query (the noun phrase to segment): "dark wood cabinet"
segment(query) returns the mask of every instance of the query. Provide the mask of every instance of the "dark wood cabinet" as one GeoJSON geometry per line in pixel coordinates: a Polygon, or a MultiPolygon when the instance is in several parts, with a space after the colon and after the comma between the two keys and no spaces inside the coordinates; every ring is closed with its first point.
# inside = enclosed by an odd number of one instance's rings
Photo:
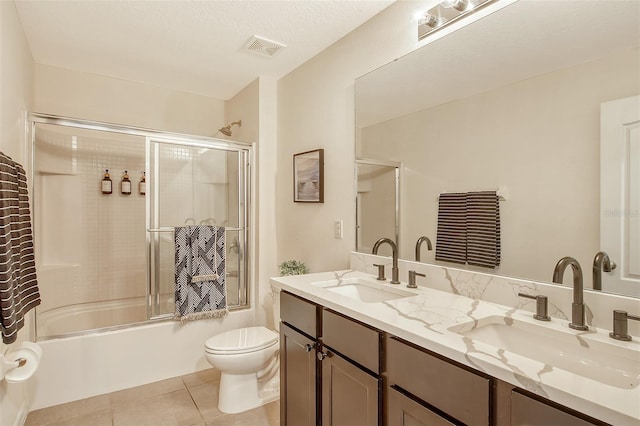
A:
{"type": "Polygon", "coordinates": [[[379,374],[381,332],[286,292],[281,292],[281,323],[280,328],[281,346],[281,424],[290,426],[309,425],[346,426],[379,426],[381,422],[382,379],[379,374]]]}
{"type": "Polygon", "coordinates": [[[553,406],[549,404],[523,394],[517,390],[511,391],[510,418],[510,426],[536,426],[540,425],[551,426],[586,426],[601,425],[605,424],[594,419],[588,420],[578,413],[573,414],[563,408],[553,406]]]}
{"type": "Polygon", "coordinates": [[[322,379],[322,425],[327,426],[378,426],[380,422],[381,397],[382,379],[369,373],[329,350],[325,349],[321,354],[325,358],[321,361],[322,379]]]}
{"type": "Polygon", "coordinates": [[[395,386],[414,396],[428,405],[465,424],[478,426],[491,424],[490,394],[491,390],[491,381],[490,377],[473,372],[434,355],[423,349],[419,348],[393,337],[388,337],[386,346],[388,386],[395,386]]]}
{"type": "Polygon", "coordinates": [[[281,399],[280,406],[281,414],[280,421],[282,425],[309,426],[316,425],[317,409],[316,341],[313,340],[281,322],[280,327],[280,357],[281,399]]]}
{"type": "Polygon", "coordinates": [[[418,401],[402,393],[401,390],[395,387],[389,387],[387,394],[387,425],[400,426],[455,426],[455,424],[436,413],[418,401]]]}
{"type": "Polygon", "coordinates": [[[460,425],[487,426],[538,426],[559,425],[566,426],[607,425],[600,421],[488,375],[394,336],[389,335],[368,325],[289,293],[281,292],[280,356],[281,360],[281,425],[296,426],[381,426],[437,426],[460,425]]]}

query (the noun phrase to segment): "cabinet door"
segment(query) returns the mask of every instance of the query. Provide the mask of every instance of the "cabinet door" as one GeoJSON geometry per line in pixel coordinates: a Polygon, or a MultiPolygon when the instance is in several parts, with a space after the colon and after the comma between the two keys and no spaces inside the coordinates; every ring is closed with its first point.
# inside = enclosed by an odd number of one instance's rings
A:
{"type": "Polygon", "coordinates": [[[392,387],[389,386],[387,396],[388,396],[387,409],[387,424],[390,426],[454,426],[454,424],[415,401],[411,399],[392,387]]]}
{"type": "Polygon", "coordinates": [[[388,381],[389,385],[396,385],[431,406],[465,424],[477,426],[490,426],[490,401],[491,383],[490,379],[453,364],[453,363],[435,356],[422,349],[410,345],[393,337],[387,340],[386,355],[388,381]]]}
{"type": "Polygon", "coordinates": [[[316,389],[317,382],[316,367],[316,357],[315,342],[281,322],[280,327],[280,393],[281,425],[299,426],[310,425],[316,425],[316,398],[317,394],[316,389]]]}
{"type": "Polygon", "coordinates": [[[597,421],[593,423],[556,408],[517,392],[513,391],[511,394],[511,426],[535,426],[539,425],[558,426],[584,426],[598,424],[604,424],[597,421]]]}
{"type": "Polygon", "coordinates": [[[326,357],[321,361],[322,377],[322,424],[326,426],[378,426],[380,422],[380,405],[382,379],[375,377],[347,361],[335,353],[329,352],[325,350],[326,357]]]}

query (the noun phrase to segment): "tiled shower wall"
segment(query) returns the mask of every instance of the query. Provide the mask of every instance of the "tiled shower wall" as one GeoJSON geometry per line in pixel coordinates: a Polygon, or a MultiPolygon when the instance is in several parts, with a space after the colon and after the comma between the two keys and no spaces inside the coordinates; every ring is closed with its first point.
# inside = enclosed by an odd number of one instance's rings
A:
{"type": "MultiPolygon", "coordinates": [[[[160,175],[157,182],[161,190],[158,196],[158,209],[159,227],[170,227],[203,224],[230,227],[238,227],[237,168],[232,165],[237,163],[237,153],[224,151],[166,144],[161,144],[158,151],[160,175]]],[[[173,296],[174,286],[174,234],[170,232],[159,232],[160,275],[160,289],[161,301],[173,296]]],[[[227,249],[226,266],[227,274],[237,269],[237,255],[229,247],[238,232],[227,231],[227,249]]],[[[230,304],[237,303],[237,296],[233,297],[237,287],[237,280],[232,276],[227,276],[227,286],[230,304]]]]}
{"type": "Polygon", "coordinates": [[[97,301],[127,298],[146,295],[145,196],[138,193],[138,183],[145,167],[145,151],[144,138],[96,132],[72,130],[45,125],[38,125],[37,132],[34,194],[35,228],[35,244],[42,301],[41,312],[54,307],[97,301]],[[105,169],[109,169],[113,183],[113,193],[109,195],[101,194],[101,182],[105,169]],[[120,181],[126,169],[132,182],[132,195],[120,194],[120,181]]]}

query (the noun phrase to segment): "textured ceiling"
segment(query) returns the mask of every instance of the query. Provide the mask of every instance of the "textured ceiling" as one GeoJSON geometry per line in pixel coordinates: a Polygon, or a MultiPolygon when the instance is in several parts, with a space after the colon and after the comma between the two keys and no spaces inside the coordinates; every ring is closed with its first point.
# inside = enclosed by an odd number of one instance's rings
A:
{"type": "Polygon", "coordinates": [[[15,0],[16,6],[35,61],[39,63],[155,85],[227,100],[259,76],[282,77],[390,5],[395,0],[290,0],[286,1],[244,0],[222,1],[213,0],[197,1],[178,0],[160,1],[125,0],[77,1],[15,0]],[[288,45],[271,59],[242,49],[253,34],[288,45]]]}

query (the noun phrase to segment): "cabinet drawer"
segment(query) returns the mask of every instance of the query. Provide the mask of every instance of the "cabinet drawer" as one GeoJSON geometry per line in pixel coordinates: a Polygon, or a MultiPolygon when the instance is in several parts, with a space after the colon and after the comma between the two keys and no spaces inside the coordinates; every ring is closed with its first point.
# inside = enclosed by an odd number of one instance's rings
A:
{"type": "Polygon", "coordinates": [[[404,343],[395,338],[389,338],[387,342],[387,369],[389,381],[389,385],[396,385],[465,424],[474,425],[488,425],[490,421],[490,380],[434,356],[426,352],[404,343]]]}
{"type": "Polygon", "coordinates": [[[380,333],[376,330],[344,317],[325,309],[322,314],[322,338],[323,344],[344,355],[376,374],[379,374],[380,356],[380,333]]]}
{"type": "Polygon", "coordinates": [[[317,312],[318,308],[315,304],[286,292],[282,291],[280,294],[280,315],[281,321],[286,323],[314,338],[319,336],[318,316],[317,312]]]}
{"type": "Polygon", "coordinates": [[[587,426],[589,425],[604,424],[597,421],[591,422],[575,416],[560,409],[551,406],[515,391],[511,392],[511,426],[555,425],[572,426],[587,426]]]}

